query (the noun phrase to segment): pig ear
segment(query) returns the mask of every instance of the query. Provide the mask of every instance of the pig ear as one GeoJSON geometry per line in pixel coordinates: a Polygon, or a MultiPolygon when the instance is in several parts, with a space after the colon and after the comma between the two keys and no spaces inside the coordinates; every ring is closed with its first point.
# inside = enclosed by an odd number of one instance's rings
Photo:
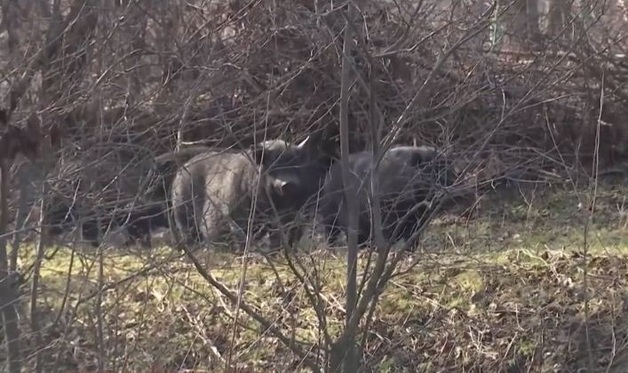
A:
{"type": "Polygon", "coordinates": [[[276,178],[273,181],[273,188],[277,191],[279,195],[283,195],[284,194],[284,190],[286,186],[288,183],[288,181],[276,178]]]}
{"type": "Polygon", "coordinates": [[[299,149],[304,149],[307,145],[308,147],[309,142],[311,138],[309,135],[306,138],[296,146],[298,150],[299,149]]]}
{"type": "Polygon", "coordinates": [[[257,165],[263,164],[267,165],[273,162],[275,158],[276,151],[268,146],[265,142],[261,142],[252,146],[252,154],[257,165]]]}
{"type": "Polygon", "coordinates": [[[287,194],[294,193],[298,186],[298,182],[293,181],[279,178],[274,178],[272,182],[272,188],[276,191],[278,195],[283,196],[287,194]]]}

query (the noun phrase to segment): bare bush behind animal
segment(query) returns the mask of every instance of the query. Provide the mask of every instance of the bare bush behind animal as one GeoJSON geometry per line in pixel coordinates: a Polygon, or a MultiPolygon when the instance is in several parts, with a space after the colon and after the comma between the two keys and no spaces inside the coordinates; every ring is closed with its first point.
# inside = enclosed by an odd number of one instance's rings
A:
{"type": "Polygon", "coordinates": [[[111,222],[120,221],[120,216],[141,194],[140,188],[144,183],[149,167],[150,153],[137,149],[130,149],[114,144],[108,144],[108,148],[98,149],[85,153],[61,158],[58,165],[52,170],[48,179],[50,187],[46,212],[52,235],[57,235],[79,225],[84,239],[97,246],[101,238],[101,233],[108,229],[111,222]]]}

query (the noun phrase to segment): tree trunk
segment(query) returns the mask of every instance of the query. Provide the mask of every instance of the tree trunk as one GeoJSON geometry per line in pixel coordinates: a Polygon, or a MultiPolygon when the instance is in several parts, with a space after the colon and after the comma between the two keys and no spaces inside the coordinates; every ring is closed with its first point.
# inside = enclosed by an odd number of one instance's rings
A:
{"type": "Polygon", "coordinates": [[[571,1],[561,0],[548,0],[547,30],[546,34],[551,38],[565,39],[567,34],[564,29],[568,24],[571,11],[571,1]]]}
{"type": "Polygon", "coordinates": [[[506,42],[512,48],[516,46],[520,48],[525,47],[530,40],[533,40],[538,29],[538,7],[535,0],[497,0],[497,4],[491,38],[493,46],[498,49],[502,42],[506,42]]]}
{"type": "Polygon", "coordinates": [[[538,0],[526,0],[527,17],[526,21],[528,37],[529,40],[536,45],[541,42],[541,34],[539,22],[539,13],[538,0]]]}
{"type": "Polygon", "coordinates": [[[19,340],[20,336],[19,331],[19,321],[17,315],[16,306],[18,301],[17,284],[17,276],[15,272],[10,272],[8,266],[6,230],[8,225],[8,190],[10,171],[9,160],[5,159],[0,159],[0,306],[4,331],[4,338],[7,347],[8,363],[8,372],[13,373],[19,373],[21,370],[21,356],[19,340]]]}
{"type": "Polygon", "coordinates": [[[29,214],[35,202],[40,196],[36,190],[35,186],[40,184],[42,180],[40,169],[40,165],[32,162],[23,162],[20,166],[17,172],[17,186],[19,190],[19,194],[17,210],[15,221],[15,229],[11,246],[10,260],[9,267],[11,271],[16,271],[20,242],[25,235],[22,231],[26,226],[26,222],[29,214]]]}

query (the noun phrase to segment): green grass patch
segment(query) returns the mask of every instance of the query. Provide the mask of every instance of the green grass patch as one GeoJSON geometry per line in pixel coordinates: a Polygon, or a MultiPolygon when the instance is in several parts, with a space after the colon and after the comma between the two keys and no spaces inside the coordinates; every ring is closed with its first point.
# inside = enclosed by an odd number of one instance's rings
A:
{"type": "MultiPolygon", "coordinates": [[[[619,192],[600,190],[597,212],[588,231],[587,261],[583,253],[586,212],[578,207],[578,194],[553,190],[505,202],[487,201],[476,218],[458,222],[434,221],[417,251],[405,259],[381,296],[368,332],[364,335],[362,357],[370,371],[519,371],[541,364],[542,371],[556,369],[563,371],[588,364],[588,345],[597,346],[593,352],[597,369],[613,368],[624,352],[615,350],[615,360],[609,359],[612,341],[628,337],[621,314],[628,272],[627,239],[621,208],[616,208],[619,192]],[[584,272],[588,275],[585,289],[584,272]]],[[[207,283],[189,261],[168,248],[159,248],[140,256],[111,249],[98,256],[96,252],[76,253],[61,248],[53,258],[44,260],[41,272],[40,306],[44,325],[45,359],[49,367],[91,368],[100,357],[111,370],[145,370],[153,367],[221,370],[230,354],[232,362],[260,371],[301,371],[300,359],[252,318],[207,283]],[[102,324],[102,346],[98,347],[98,324],[102,324]],[[103,276],[99,277],[99,260],[103,266],[103,276]]],[[[319,321],[303,287],[283,257],[275,258],[271,263],[257,256],[248,259],[241,301],[267,319],[297,346],[316,346],[322,338],[319,321]]],[[[337,337],[344,324],[346,266],[344,253],[323,250],[298,255],[300,275],[316,279],[329,334],[337,337]]],[[[237,293],[244,271],[241,256],[203,252],[198,257],[211,274],[232,291],[237,293]]],[[[29,266],[35,255],[31,247],[20,251],[21,267],[29,266]]],[[[367,263],[366,255],[360,255],[360,274],[367,263]]],[[[29,324],[23,317],[23,332],[28,335],[29,324]]]]}

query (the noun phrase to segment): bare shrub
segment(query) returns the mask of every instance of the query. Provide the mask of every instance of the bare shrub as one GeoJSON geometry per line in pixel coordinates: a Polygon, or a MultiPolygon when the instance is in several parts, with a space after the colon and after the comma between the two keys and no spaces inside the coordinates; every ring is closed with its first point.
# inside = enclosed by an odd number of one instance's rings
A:
{"type": "MultiPolygon", "coordinates": [[[[440,354],[412,340],[423,329],[413,324],[406,335],[386,334],[389,321],[381,302],[394,279],[416,268],[428,268],[423,259],[431,249],[424,244],[411,259],[375,235],[375,249],[362,256],[351,237],[348,263],[338,271],[335,253],[285,249],[282,257],[260,259],[250,254],[250,236],[240,265],[216,252],[193,253],[171,236],[172,247],[157,254],[145,251],[120,264],[129,224],[117,217],[148,202],[154,187],[155,158],[197,145],[237,152],[269,138],[296,141],[313,135],[320,152],[339,160],[351,153],[368,149],[377,158],[392,144],[435,144],[454,159],[460,176],[452,188],[453,194],[476,202],[500,186],[573,182],[614,172],[626,161],[628,141],[625,48],[626,19],[623,4],[583,1],[573,6],[550,0],[545,8],[525,1],[497,2],[493,8],[466,1],[323,2],[317,1],[66,1],[4,1],[0,42],[3,98],[7,116],[0,134],[0,159],[10,161],[3,168],[2,243],[13,234],[12,251],[0,249],[0,281],[18,268],[30,280],[30,315],[20,318],[21,352],[8,342],[13,371],[21,363],[36,370],[77,368],[120,369],[177,368],[237,369],[240,362],[252,369],[296,370],[302,368],[328,371],[341,365],[346,349],[361,353],[354,356],[367,371],[394,359],[395,364],[430,369],[419,357],[423,348],[441,369],[494,369],[492,358],[477,351],[478,367],[430,332],[420,335],[433,346],[443,342],[440,354]],[[73,213],[66,230],[91,224],[99,243],[91,250],[63,236],[52,241],[55,211],[73,213]],[[335,285],[349,300],[344,305],[329,288],[335,285]],[[353,263],[357,269],[344,289],[345,272],[353,263]],[[403,343],[411,352],[395,353],[392,346],[403,343]],[[268,295],[257,293],[252,288],[267,289],[268,295]],[[24,164],[19,153],[34,160],[24,164]],[[36,251],[28,244],[38,239],[36,251]]],[[[521,367],[543,366],[536,354],[513,355],[502,329],[490,355],[516,360],[521,367]]],[[[310,210],[294,220],[318,231],[310,210]]],[[[438,316],[438,323],[465,326],[455,315],[438,316]]],[[[14,317],[3,312],[6,342],[14,317]]],[[[377,232],[378,196],[373,194],[373,224],[377,232]]],[[[26,298],[21,297],[17,310],[23,314],[26,298]]],[[[322,245],[313,236],[307,243],[316,248],[322,245]]],[[[184,156],[167,170],[190,159],[184,156]]],[[[452,338],[468,338],[452,331],[452,338]]],[[[474,327],[485,319],[473,318],[474,327]]]]}

